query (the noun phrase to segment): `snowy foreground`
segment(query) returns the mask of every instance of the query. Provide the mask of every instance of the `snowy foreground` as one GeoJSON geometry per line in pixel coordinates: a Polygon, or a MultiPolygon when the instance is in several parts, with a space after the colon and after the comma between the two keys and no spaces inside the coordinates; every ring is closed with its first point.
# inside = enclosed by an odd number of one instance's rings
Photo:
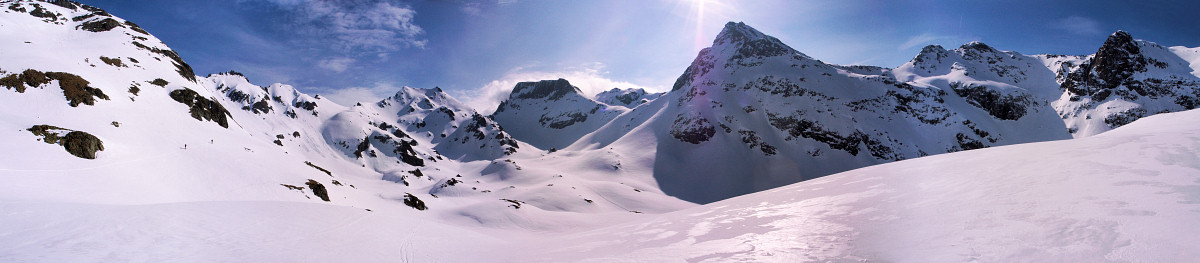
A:
{"type": "Polygon", "coordinates": [[[0,262],[154,261],[259,262],[402,262],[653,261],[758,261],[781,262],[841,260],[920,262],[1084,262],[1117,261],[1184,262],[1200,258],[1196,245],[1200,233],[1200,149],[1200,110],[1156,115],[1095,137],[1000,147],[932,156],[868,167],[680,211],[634,218],[613,218],[624,222],[600,228],[546,232],[480,227],[385,211],[369,212],[359,208],[298,202],[197,202],[136,205],[108,205],[7,201],[0,204],[0,262]]]}

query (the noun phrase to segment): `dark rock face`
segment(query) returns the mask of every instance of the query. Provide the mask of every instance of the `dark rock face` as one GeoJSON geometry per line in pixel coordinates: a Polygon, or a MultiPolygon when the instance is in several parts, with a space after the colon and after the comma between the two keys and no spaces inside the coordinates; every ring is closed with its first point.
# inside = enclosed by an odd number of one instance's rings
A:
{"type": "Polygon", "coordinates": [[[414,166],[424,166],[424,160],[417,156],[416,151],[412,147],[413,144],[408,141],[401,141],[393,152],[399,155],[401,161],[407,164],[414,166]]]}
{"type": "Polygon", "coordinates": [[[76,2],[72,1],[62,0],[49,0],[48,3],[62,7],[74,10],[78,10],[77,9],[80,4],[76,2]]]}
{"type": "Polygon", "coordinates": [[[293,106],[295,107],[304,109],[310,111],[314,111],[317,106],[318,105],[314,102],[308,101],[296,101],[293,106]]]}
{"type": "Polygon", "coordinates": [[[1135,108],[1105,117],[1104,122],[1109,126],[1113,128],[1123,126],[1127,124],[1131,123],[1136,120],[1146,116],[1148,112],[1144,109],[1140,108],[1135,108]]]}
{"type": "Polygon", "coordinates": [[[812,139],[827,144],[830,148],[835,149],[843,150],[853,155],[859,154],[859,145],[867,139],[865,134],[857,131],[848,135],[844,135],[831,131],[827,131],[815,122],[793,116],[780,116],[772,113],[768,113],[768,120],[773,127],[782,131],[787,132],[789,140],[802,137],[812,139]]]}
{"type": "Polygon", "coordinates": [[[536,82],[522,82],[517,84],[511,94],[517,95],[509,99],[537,99],[544,98],[548,100],[556,100],[572,92],[576,93],[580,92],[578,88],[573,86],[566,80],[561,78],[556,80],[544,80],[536,82]]]}
{"type": "Polygon", "coordinates": [[[405,197],[403,201],[404,204],[418,210],[426,210],[428,209],[423,201],[418,198],[410,193],[406,193],[405,197]]]}
{"type": "Polygon", "coordinates": [[[773,37],[765,35],[752,28],[742,23],[728,22],[718,36],[714,41],[714,46],[729,44],[737,44],[738,48],[736,52],[729,60],[736,61],[748,58],[759,58],[786,55],[794,53],[793,49],[773,37]]]}
{"type": "Polygon", "coordinates": [[[172,60],[173,65],[177,68],[176,72],[181,76],[190,81],[195,82],[196,80],[192,67],[188,64],[175,52],[171,50],[164,50],[147,46],[138,42],[134,41],[133,44],[138,47],[149,51],[153,53],[165,56],[172,60]]]}
{"type": "Polygon", "coordinates": [[[305,164],[326,174],[330,176],[332,176],[332,173],[328,170],[314,164],[308,161],[305,161],[305,164]]]}
{"type": "Polygon", "coordinates": [[[1161,77],[1150,77],[1158,74],[1139,74],[1169,68],[1169,64],[1149,56],[1145,49],[1161,48],[1154,44],[1136,41],[1128,32],[1118,31],[1110,36],[1100,48],[1095,55],[1065,76],[1061,85],[1071,96],[1070,101],[1079,101],[1090,97],[1090,107],[1108,100],[1123,100],[1127,101],[1158,100],[1176,104],[1163,108],[1141,103],[1142,106],[1104,117],[1104,122],[1111,128],[1120,127],[1146,115],[1150,112],[1165,112],[1196,108],[1199,104],[1196,95],[1200,95],[1200,83],[1189,75],[1184,76],[1168,75],[1161,77]]]}
{"type": "Polygon", "coordinates": [[[413,147],[419,144],[399,128],[385,122],[377,124],[373,123],[370,124],[385,132],[390,132],[390,135],[395,136],[395,140],[386,133],[382,134],[377,133],[372,137],[364,138],[354,153],[359,158],[363,157],[364,152],[371,157],[378,157],[373,150],[369,150],[371,145],[369,139],[374,139],[382,144],[395,146],[390,152],[402,162],[414,166],[425,166],[425,160],[420,157],[418,153],[413,147]]]}
{"type": "Polygon", "coordinates": [[[215,122],[224,128],[228,128],[228,119],[231,115],[220,103],[200,96],[194,90],[186,89],[174,90],[168,94],[174,100],[185,105],[189,106],[189,112],[193,118],[203,121],[207,120],[215,122]]]}
{"type": "Polygon", "coordinates": [[[89,159],[96,159],[96,152],[104,150],[103,143],[100,139],[86,132],[71,130],[48,125],[36,125],[26,130],[37,136],[41,136],[43,142],[50,144],[58,144],[64,147],[68,153],[80,158],[89,159]],[[59,136],[65,131],[66,135],[59,136]]]}
{"type": "Polygon", "coordinates": [[[963,85],[956,83],[952,83],[951,86],[955,93],[964,98],[972,105],[986,111],[992,116],[1002,120],[1017,120],[1024,116],[1027,112],[1027,108],[1034,102],[1030,95],[1024,94],[1017,96],[1001,93],[983,86],[967,85],[963,85]]]}
{"type": "Polygon", "coordinates": [[[28,69],[21,73],[10,75],[0,79],[0,86],[3,86],[9,89],[15,89],[18,93],[22,93],[26,90],[26,86],[31,87],[37,87],[50,81],[50,79],[43,73],[39,71],[31,69],[28,69]]]}
{"type": "Polygon", "coordinates": [[[706,119],[702,117],[687,117],[680,115],[677,118],[673,124],[670,133],[673,137],[683,142],[698,144],[707,141],[715,135],[715,127],[706,119]]]}
{"type": "Polygon", "coordinates": [[[90,82],[76,75],[62,72],[47,72],[46,75],[49,79],[58,80],[61,88],[71,107],[77,107],[80,103],[88,105],[94,105],[96,98],[107,100],[110,98],[102,92],[104,91],[89,86],[90,82]]]}
{"type": "Polygon", "coordinates": [[[701,50],[697,57],[685,71],[676,81],[673,85],[672,92],[686,86],[690,86],[694,79],[707,74],[714,66],[714,58],[711,48],[706,48],[701,50]]]}
{"type": "Polygon", "coordinates": [[[150,82],[150,84],[162,87],[164,87],[169,84],[169,82],[160,78],[156,78],[156,79],[150,82]]]}
{"type": "Polygon", "coordinates": [[[136,24],[130,21],[126,21],[124,24],[136,32],[146,35],[150,35],[149,33],[136,24]]]}
{"type": "Polygon", "coordinates": [[[121,26],[121,23],[111,18],[102,19],[102,20],[87,22],[79,26],[79,29],[92,32],[103,32],[108,31],[121,26]]]}
{"type": "Polygon", "coordinates": [[[1132,95],[1117,89],[1124,86],[1142,96],[1153,96],[1162,95],[1165,89],[1136,80],[1130,78],[1133,74],[1147,71],[1147,65],[1160,65],[1164,63],[1142,56],[1139,47],[1130,34],[1123,31],[1118,31],[1110,36],[1104,44],[1092,58],[1081,65],[1079,70],[1070,73],[1064,81],[1061,87],[1072,93],[1074,101],[1079,96],[1090,96],[1096,101],[1102,101],[1115,93],[1123,93],[1127,96],[1132,95]]]}
{"type": "Polygon", "coordinates": [[[309,179],[305,184],[312,190],[313,194],[320,198],[324,201],[329,202],[330,200],[327,190],[324,185],[314,180],[309,179]]]}
{"type": "Polygon", "coordinates": [[[628,94],[627,94],[615,97],[616,100],[624,104],[629,105],[637,105],[633,103],[638,99],[645,94],[631,93],[630,93],[628,94]]]}
{"type": "Polygon", "coordinates": [[[357,146],[356,150],[354,154],[357,158],[361,158],[363,157],[363,153],[367,151],[368,150],[370,145],[369,138],[364,138],[357,146]]]}
{"type": "Polygon", "coordinates": [[[613,89],[596,94],[595,99],[600,102],[608,105],[621,106],[632,108],[634,108],[642,104],[658,98],[664,93],[648,93],[642,88],[624,90],[616,88],[613,89]]]}
{"type": "Polygon", "coordinates": [[[476,113],[472,115],[471,120],[464,122],[462,130],[466,131],[470,137],[462,138],[461,143],[465,144],[469,141],[468,138],[472,138],[481,141],[488,139],[484,131],[495,129],[500,131],[495,137],[496,142],[504,149],[504,155],[510,155],[516,152],[519,147],[516,140],[514,139],[506,133],[504,133],[502,128],[488,117],[476,113]]]}
{"type": "Polygon", "coordinates": [[[32,69],[29,69],[19,74],[10,75],[0,79],[0,86],[4,86],[9,89],[15,89],[18,93],[22,93],[26,90],[26,86],[31,87],[37,87],[41,85],[49,83],[53,80],[59,81],[60,86],[70,106],[76,107],[80,104],[93,105],[97,98],[107,100],[110,98],[101,90],[89,86],[90,82],[76,75],[62,72],[47,72],[43,73],[32,69]]]}
{"type": "Polygon", "coordinates": [[[563,129],[577,123],[586,122],[588,118],[588,114],[580,112],[568,112],[554,117],[544,115],[539,119],[539,123],[546,127],[554,129],[563,129]]]}
{"type": "Polygon", "coordinates": [[[929,45],[922,48],[922,49],[918,55],[912,59],[912,63],[917,67],[926,71],[931,71],[938,70],[937,65],[941,64],[941,61],[949,57],[949,52],[939,45],[929,45]]]}
{"type": "Polygon", "coordinates": [[[256,114],[267,113],[269,113],[272,109],[272,108],[269,104],[268,100],[265,98],[264,99],[257,102],[250,106],[251,111],[256,114]]]}
{"type": "Polygon", "coordinates": [[[988,147],[981,142],[972,138],[962,133],[958,133],[956,136],[957,144],[956,149],[951,150],[962,150],[960,151],[979,149],[988,147]]]}

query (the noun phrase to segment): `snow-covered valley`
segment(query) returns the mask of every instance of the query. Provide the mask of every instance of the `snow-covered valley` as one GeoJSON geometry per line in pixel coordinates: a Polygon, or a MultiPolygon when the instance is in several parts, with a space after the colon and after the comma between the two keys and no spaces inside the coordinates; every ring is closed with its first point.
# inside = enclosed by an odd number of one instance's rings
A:
{"type": "Polygon", "coordinates": [[[0,178],[8,187],[0,193],[0,262],[432,262],[593,262],[1004,261],[1188,261],[1199,256],[1192,247],[1200,228],[1200,129],[1198,56],[1195,48],[1166,47],[1116,31],[1092,56],[1026,55],[973,42],[951,50],[931,45],[897,68],[835,65],[808,56],[743,23],[730,22],[664,94],[621,88],[588,95],[565,79],[522,81],[492,114],[484,115],[440,89],[404,87],[386,99],[342,105],[286,84],[261,85],[234,71],[197,76],[183,58],[140,26],[97,8],[69,1],[0,0],[0,178]]]}

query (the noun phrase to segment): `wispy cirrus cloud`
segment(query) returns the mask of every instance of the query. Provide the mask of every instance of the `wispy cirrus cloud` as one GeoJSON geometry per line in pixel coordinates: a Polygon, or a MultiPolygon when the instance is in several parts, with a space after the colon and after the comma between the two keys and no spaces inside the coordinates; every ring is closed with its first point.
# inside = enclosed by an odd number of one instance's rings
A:
{"type": "Polygon", "coordinates": [[[261,0],[275,5],[288,13],[282,26],[297,37],[296,41],[305,46],[316,46],[351,55],[370,53],[392,52],[404,48],[424,48],[427,43],[422,37],[426,31],[414,22],[417,12],[409,6],[388,0],[261,0]]]}
{"type": "Polygon", "coordinates": [[[955,39],[957,37],[945,35],[938,35],[931,33],[927,32],[909,38],[907,41],[899,45],[897,49],[900,50],[906,50],[911,48],[928,44],[938,41],[945,40],[955,39]]]}
{"type": "Polygon", "coordinates": [[[1096,35],[1103,34],[1103,32],[1100,28],[1100,23],[1093,19],[1079,16],[1068,16],[1068,17],[1056,20],[1051,23],[1050,27],[1078,35],[1096,35]]]}
{"type": "Polygon", "coordinates": [[[958,35],[944,35],[927,32],[910,37],[903,43],[897,46],[897,50],[908,50],[917,47],[922,47],[926,45],[942,43],[943,44],[955,44],[953,45],[964,44],[973,41],[978,41],[979,37],[974,37],[958,35]]]}

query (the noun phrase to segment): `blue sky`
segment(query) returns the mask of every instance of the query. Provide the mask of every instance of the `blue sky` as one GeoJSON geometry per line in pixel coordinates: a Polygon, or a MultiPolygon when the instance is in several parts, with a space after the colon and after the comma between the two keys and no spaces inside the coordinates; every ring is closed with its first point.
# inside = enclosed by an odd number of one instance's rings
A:
{"type": "Polygon", "coordinates": [[[140,25],[172,47],[202,75],[236,69],[256,84],[286,83],[346,104],[389,96],[402,86],[427,88],[437,86],[487,112],[516,82],[563,77],[588,92],[631,86],[665,91],[702,48],[707,46],[727,21],[741,21],[779,39],[807,55],[831,63],[895,67],[909,60],[926,44],[939,44],[951,49],[969,41],[981,41],[999,49],[1026,53],[1093,54],[1107,35],[1119,29],[1131,32],[1135,37],[1167,45],[1200,46],[1199,3],[1190,1],[778,1],[609,0],[601,1],[491,0],[487,1],[425,0],[170,0],[142,1],[116,0],[82,0],[140,25]]]}

